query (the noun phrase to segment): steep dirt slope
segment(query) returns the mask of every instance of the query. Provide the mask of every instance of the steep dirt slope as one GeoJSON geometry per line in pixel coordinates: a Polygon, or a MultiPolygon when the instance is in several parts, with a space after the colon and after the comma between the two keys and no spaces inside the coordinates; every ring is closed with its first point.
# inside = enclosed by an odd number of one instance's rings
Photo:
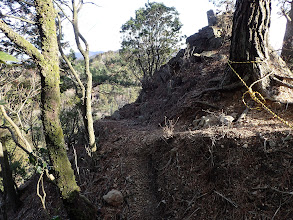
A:
{"type": "Polygon", "coordinates": [[[129,120],[123,121],[102,121],[98,124],[100,129],[108,133],[101,141],[102,151],[100,163],[100,169],[95,178],[102,178],[95,185],[96,189],[94,194],[101,209],[101,219],[272,219],[291,219],[293,215],[291,204],[292,200],[292,155],[291,151],[292,141],[286,129],[276,128],[282,125],[272,119],[266,114],[262,119],[249,115],[244,125],[235,125],[228,127],[221,125],[194,131],[175,131],[172,137],[166,138],[161,128],[144,128],[133,124],[129,120]],[[125,201],[123,205],[117,208],[105,204],[100,198],[111,189],[118,189],[123,193],[125,201]],[[275,132],[272,126],[276,127],[275,132]]]}
{"type": "MultiPolygon", "coordinates": [[[[289,219],[293,219],[292,196],[293,185],[292,180],[292,142],[291,129],[264,110],[248,110],[242,101],[242,94],[246,91],[241,87],[226,91],[216,87],[227,72],[227,45],[211,52],[212,56],[203,54],[198,57],[182,57],[180,69],[171,65],[174,60],[158,72],[157,76],[164,80],[156,80],[142,94],[140,100],[123,108],[112,117],[95,123],[100,139],[101,153],[99,162],[99,170],[94,177],[100,179],[95,195],[101,211],[101,219],[289,219]],[[108,205],[100,198],[111,189],[119,189],[124,194],[124,204],[117,208],[108,205]]],[[[292,121],[292,107],[277,103],[268,102],[267,106],[287,121],[292,121]]],[[[253,102],[247,100],[251,106],[253,102]]]]}

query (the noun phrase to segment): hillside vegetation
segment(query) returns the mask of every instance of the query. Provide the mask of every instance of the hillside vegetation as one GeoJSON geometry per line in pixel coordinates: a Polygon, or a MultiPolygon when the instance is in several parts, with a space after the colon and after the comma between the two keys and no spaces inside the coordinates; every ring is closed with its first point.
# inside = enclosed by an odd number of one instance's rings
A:
{"type": "MultiPolygon", "coordinates": [[[[140,82],[137,78],[133,73],[130,65],[125,61],[122,58],[118,52],[108,51],[95,56],[90,59],[90,70],[93,75],[93,99],[92,101],[94,118],[97,120],[102,118],[106,116],[112,115],[115,111],[127,104],[134,102],[137,98],[141,87],[140,82]]],[[[68,74],[63,75],[64,84],[63,91],[69,95],[68,90],[73,88],[72,81],[71,83],[68,74]]],[[[83,61],[74,59],[74,67],[79,73],[83,73],[83,61]]],[[[84,80],[85,76],[81,75],[81,80],[84,80]]]]}
{"type": "MultiPolygon", "coordinates": [[[[94,125],[99,147],[97,154],[93,156],[86,146],[77,105],[79,101],[69,75],[62,75],[62,106],[61,123],[66,134],[67,152],[82,192],[97,208],[97,219],[144,219],[149,220],[168,219],[172,220],[211,219],[229,220],[242,219],[293,219],[292,195],[293,183],[292,147],[293,143],[290,124],[293,119],[293,106],[270,100],[265,102],[266,110],[245,96],[247,89],[241,83],[228,87],[223,86],[223,81],[230,72],[228,68],[232,19],[231,13],[223,13],[212,23],[186,39],[187,47],[181,50],[157,71],[152,76],[140,91],[140,82],[133,73],[133,66],[123,60],[118,52],[108,52],[98,55],[90,61],[94,84],[93,93],[94,114],[96,119],[94,125]]],[[[46,211],[35,192],[40,174],[36,174],[20,189],[19,194],[24,203],[16,213],[9,209],[8,219],[69,219],[55,184],[47,178],[44,182],[44,189],[46,193],[46,211]]],[[[74,61],[74,68],[82,73],[81,61],[74,61]]]]}

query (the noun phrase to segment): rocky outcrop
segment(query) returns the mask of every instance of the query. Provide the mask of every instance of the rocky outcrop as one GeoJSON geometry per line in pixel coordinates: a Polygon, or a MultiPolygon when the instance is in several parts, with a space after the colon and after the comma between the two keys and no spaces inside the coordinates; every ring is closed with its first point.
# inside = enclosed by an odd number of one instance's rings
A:
{"type": "Polygon", "coordinates": [[[229,28],[232,20],[232,13],[225,13],[218,16],[211,10],[207,12],[208,24],[210,25],[203,28],[196,33],[192,35],[186,39],[187,48],[179,51],[175,57],[171,58],[169,62],[161,67],[154,75],[152,80],[147,80],[147,82],[143,84],[143,91],[152,90],[156,88],[161,84],[169,83],[171,78],[178,72],[182,69],[186,63],[202,62],[204,59],[208,58],[220,60],[224,58],[218,54],[215,50],[222,46],[226,39],[229,38],[230,34],[229,28]]]}
{"type": "Polygon", "coordinates": [[[220,28],[216,26],[208,26],[203,28],[199,31],[199,32],[187,38],[186,42],[188,46],[193,53],[200,53],[204,51],[208,51],[213,50],[218,48],[222,45],[222,41],[223,39],[221,35],[221,28],[220,28]]]}
{"type": "MultiPolygon", "coordinates": [[[[142,82],[142,89],[135,105],[129,105],[119,111],[121,118],[127,118],[129,114],[130,116],[136,115],[139,122],[146,122],[158,117],[153,114],[159,110],[157,109],[164,109],[167,111],[178,99],[182,93],[186,93],[195,88],[199,82],[198,76],[204,75],[204,67],[208,62],[221,61],[225,62],[227,58],[227,53],[224,54],[222,50],[227,51],[227,47],[223,47],[219,52],[219,47],[226,44],[230,31],[225,27],[231,25],[232,18],[231,14],[215,15],[213,11],[207,12],[209,26],[203,28],[197,33],[187,38],[187,47],[181,50],[163,66],[159,70],[154,73],[153,77],[142,82]]],[[[209,82],[213,84],[217,83],[218,80],[214,81],[210,80],[209,82]]]]}
{"type": "Polygon", "coordinates": [[[200,53],[204,51],[209,51],[217,49],[222,45],[226,35],[227,35],[226,27],[223,26],[223,22],[226,25],[229,23],[229,18],[231,21],[231,15],[227,13],[219,16],[216,16],[213,11],[214,10],[207,11],[208,25],[186,39],[186,43],[187,43],[189,49],[193,53],[200,53]]]}

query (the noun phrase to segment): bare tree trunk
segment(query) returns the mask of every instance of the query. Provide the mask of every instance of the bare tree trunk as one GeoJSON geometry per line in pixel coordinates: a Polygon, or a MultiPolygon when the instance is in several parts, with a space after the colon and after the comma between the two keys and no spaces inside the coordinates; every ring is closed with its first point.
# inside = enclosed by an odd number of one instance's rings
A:
{"type": "Polygon", "coordinates": [[[92,73],[90,72],[89,63],[89,46],[86,40],[80,32],[79,30],[78,23],[78,13],[83,5],[83,3],[77,4],[75,0],[72,0],[73,12],[73,18],[72,23],[74,31],[75,39],[78,49],[81,53],[84,59],[84,65],[85,69],[84,72],[87,77],[87,79],[86,86],[84,86],[85,90],[85,94],[83,94],[84,98],[82,101],[82,106],[81,106],[83,114],[84,123],[86,128],[87,133],[90,147],[92,152],[96,152],[97,148],[95,133],[93,123],[94,123],[92,113],[92,73]],[[80,40],[84,43],[85,47],[85,49],[82,48],[80,40]]]}
{"type": "Polygon", "coordinates": [[[288,18],[287,16],[287,21],[285,34],[283,40],[283,44],[282,49],[281,56],[285,62],[292,65],[293,55],[293,0],[291,3],[291,8],[288,18]]]}
{"type": "MultiPolygon", "coordinates": [[[[270,49],[268,40],[269,34],[271,6],[271,0],[265,0],[251,1],[249,0],[238,0],[236,3],[236,9],[234,14],[230,54],[231,65],[240,76],[247,79],[246,83],[249,85],[254,82],[258,81],[255,85],[254,89],[259,91],[266,98],[282,102],[293,102],[292,90],[293,86],[289,83],[292,81],[293,77],[290,71],[283,60],[275,53],[270,49]],[[236,62],[248,62],[246,63],[234,63],[236,62]]],[[[235,81],[240,81],[232,70],[228,83],[235,81]]]]}

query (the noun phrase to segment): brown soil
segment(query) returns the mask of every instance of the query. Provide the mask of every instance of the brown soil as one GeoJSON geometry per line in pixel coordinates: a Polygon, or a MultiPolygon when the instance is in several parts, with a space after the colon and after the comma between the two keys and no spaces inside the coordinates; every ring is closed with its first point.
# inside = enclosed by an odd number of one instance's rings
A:
{"type": "MultiPolygon", "coordinates": [[[[203,116],[226,114],[238,117],[245,109],[241,99],[242,94],[245,90],[241,88],[231,91],[212,91],[199,96],[194,96],[200,92],[217,84],[216,80],[224,77],[227,59],[218,59],[210,58],[202,60],[188,60],[177,70],[171,69],[172,75],[169,80],[155,84],[141,96],[140,101],[124,107],[120,110],[118,119],[109,118],[95,122],[95,128],[99,138],[100,150],[94,161],[88,157],[82,144],[76,145],[80,174],[77,178],[83,193],[99,208],[98,219],[141,219],[145,220],[172,219],[271,219],[293,219],[293,178],[293,154],[291,149],[293,142],[289,128],[264,110],[249,110],[245,118],[228,126],[219,123],[196,129],[193,123],[193,119],[199,119],[203,116]],[[105,203],[101,197],[112,189],[120,190],[124,197],[124,203],[117,208],[105,203]]],[[[47,219],[34,189],[37,178],[24,192],[21,198],[24,204],[18,213],[11,215],[9,219],[47,219]]],[[[46,201],[49,219],[56,215],[67,218],[55,186],[45,181],[48,197],[46,201]]],[[[292,108],[276,103],[268,103],[269,107],[288,121],[292,121],[292,108]]],[[[217,53],[227,55],[227,48],[223,48],[217,53]]]]}

